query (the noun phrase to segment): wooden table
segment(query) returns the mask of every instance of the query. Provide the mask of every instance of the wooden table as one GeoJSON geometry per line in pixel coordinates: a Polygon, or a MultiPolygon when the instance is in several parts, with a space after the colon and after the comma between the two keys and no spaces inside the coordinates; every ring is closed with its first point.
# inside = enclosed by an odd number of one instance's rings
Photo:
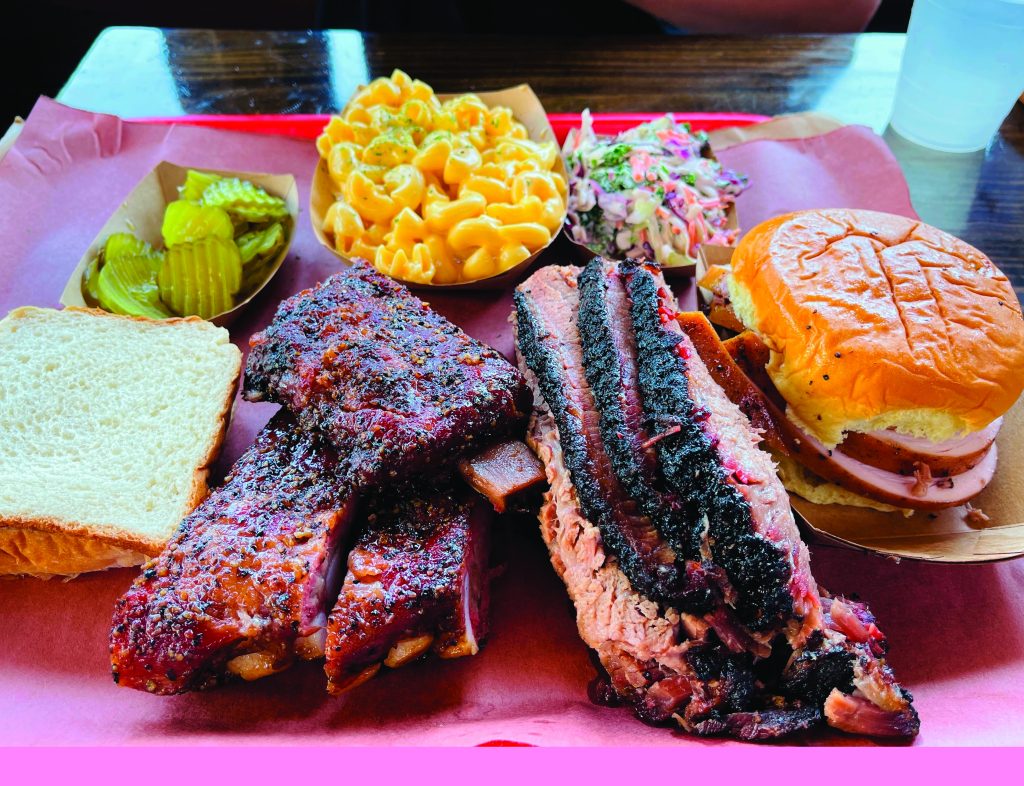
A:
{"type": "Polygon", "coordinates": [[[960,156],[936,153],[906,142],[886,127],[896,83],[904,36],[892,34],[753,37],[661,37],[577,38],[553,36],[531,38],[361,34],[353,31],[297,32],[188,31],[111,27],[98,38],[57,98],[75,107],[133,117],[207,113],[320,113],[334,111],[344,104],[356,85],[400,67],[443,91],[496,89],[524,81],[530,82],[549,111],[727,111],[775,114],[807,110],[823,111],[845,122],[867,124],[884,135],[905,170],[915,206],[924,219],[958,235],[987,252],[1014,281],[1019,294],[1024,294],[1024,106],[1017,104],[986,151],[960,156]]]}

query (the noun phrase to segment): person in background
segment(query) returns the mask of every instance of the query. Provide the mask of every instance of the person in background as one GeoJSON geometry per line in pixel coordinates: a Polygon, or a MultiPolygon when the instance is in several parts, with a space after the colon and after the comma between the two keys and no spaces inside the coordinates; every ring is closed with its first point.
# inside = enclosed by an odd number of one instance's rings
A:
{"type": "Polygon", "coordinates": [[[863,30],[878,10],[881,0],[626,0],[632,5],[648,13],[679,31],[698,33],[826,33],[857,32],[863,30]]]}

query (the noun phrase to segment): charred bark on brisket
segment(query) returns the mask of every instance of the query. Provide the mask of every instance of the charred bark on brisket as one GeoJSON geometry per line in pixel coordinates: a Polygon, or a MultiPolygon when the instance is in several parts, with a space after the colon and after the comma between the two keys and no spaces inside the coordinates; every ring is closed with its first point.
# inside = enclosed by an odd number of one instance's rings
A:
{"type": "Polygon", "coordinates": [[[579,277],[580,302],[578,323],[583,352],[583,367],[599,411],[603,443],[619,482],[644,515],[650,518],[679,557],[676,567],[681,579],[677,594],[667,600],[687,613],[700,614],[711,608],[712,594],[701,559],[699,534],[700,520],[673,495],[669,495],[659,481],[654,453],[648,442],[652,435],[646,427],[637,376],[635,343],[628,324],[629,301],[621,280],[601,257],[590,262],[579,277]]]}
{"type": "Polygon", "coordinates": [[[820,723],[822,719],[822,712],[813,706],[796,709],[769,709],[757,711],[739,712],[726,715],[715,715],[695,725],[692,730],[700,736],[728,736],[747,741],[767,741],[790,735],[796,732],[808,729],[820,723]]]}
{"type": "Polygon", "coordinates": [[[631,300],[631,317],[636,341],[640,388],[650,429],[664,431],[679,428],[656,443],[660,466],[669,487],[681,497],[688,515],[680,520],[692,523],[689,527],[665,531],[668,541],[688,554],[700,546],[702,524],[706,521],[708,541],[714,562],[722,567],[738,595],[735,607],[739,619],[753,631],[768,630],[793,615],[792,597],[787,586],[792,572],[781,549],[755,532],[748,505],[739,492],[727,483],[715,447],[700,425],[701,416],[689,394],[685,360],[677,350],[680,337],[666,330],[661,319],[658,287],[652,275],[639,263],[624,262],[620,264],[631,300]]]}
{"type": "MultiPolygon", "coordinates": [[[[528,366],[536,376],[540,390],[557,424],[564,460],[585,515],[597,525],[607,550],[618,558],[622,569],[634,587],[650,597],[663,602],[671,602],[685,585],[674,555],[650,521],[631,511],[637,508],[620,486],[609,465],[607,473],[600,471],[604,449],[599,435],[588,434],[584,424],[585,417],[596,417],[594,401],[582,373],[570,384],[566,377],[567,363],[548,344],[558,329],[575,332],[575,304],[571,311],[571,324],[557,325],[546,324],[531,293],[517,290],[514,294],[519,349],[528,366]],[[575,393],[577,398],[569,400],[569,392],[575,393]]],[[[582,358],[576,358],[572,366],[577,370],[582,364],[582,358]]]]}
{"type": "Polygon", "coordinates": [[[781,686],[786,695],[794,698],[803,699],[816,706],[822,706],[833,689],[838,689],[845,693],[851,693],[854,689],[853,681],[854,673],[852,654],[841,646],[831,645],[813,649],[806,649],[799,653],[786,672],[786,679],[781,686]]]}

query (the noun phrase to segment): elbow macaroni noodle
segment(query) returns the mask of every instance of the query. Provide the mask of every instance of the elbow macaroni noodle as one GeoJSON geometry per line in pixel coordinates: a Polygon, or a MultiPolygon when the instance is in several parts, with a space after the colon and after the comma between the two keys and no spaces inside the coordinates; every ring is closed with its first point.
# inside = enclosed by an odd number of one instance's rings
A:
{"type": "Polygon", "coordinates": [[[561,228],[566,212],[566,181],[557,170],[559,151],[554,142],[535,143],[507,107],[487,107],[477,95],[466,94],[441,102],[429,86],[397,69],[389,78],[378,78],[358,92],[341,116],[333,116],[316,143],[333,183],[335,200],[324,217],[323,229],[341,255],[369,259],[380,272],[409,282],[444,284],[483,279],[510,269],[544,247],[561,228]]]}

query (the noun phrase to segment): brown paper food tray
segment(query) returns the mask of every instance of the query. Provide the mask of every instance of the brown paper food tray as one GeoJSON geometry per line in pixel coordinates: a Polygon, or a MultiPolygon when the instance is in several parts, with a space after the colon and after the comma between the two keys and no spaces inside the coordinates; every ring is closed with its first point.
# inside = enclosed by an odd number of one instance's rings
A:
{"type": "MultiPolygon", "coordinates": [[[[792,506],[797,516],[821,541],[895,558],[948,563],[980,563],[1010,559],[1024,555],[1024,397],[1005,416],[1003,425],[997,437],[998,465],[993,481],[970,505],[981,510],[990,520],[974,523],[969,520],[967,506],[960,506],[932,513],[918,512],[908,518],[899,512],[888,513],[842,505],[822,505],[809,502],[795,495],[791,495],[792,506]]],[[[721,247],[703,247],[698,261],[697,274],[699,281],[710,265],[729,265],[733,249],[721,247]]],[[[700,288],[704,304],[710,297],[710,293],[700,288]]]]}
{"type": "MultiPolygon", "coordinates": [[[[510,108],[515,118],[525,126],[531,140],[538,142],[557,142],[542,104],[528,84],[523,84],[503,90],[476,93],[488,107],[503,106],[510,108]]],[[[310,200],[310,217],[314,232],[321,243],[348,265],[349,260],[337,251],[322,229],[324,216],[335,200],[333,186],[324,159],[320,158],[313,177],[310,200]]],[[[556,231],[548,244],[516,266],[494,276],[476,281],[450,284],[419,284],[404,281],[413,289],[459,289],[464,291],[501,289],[515,281],[519,275],[533,264],[558,236],[556,231]]],[[[567,178],[563,160],[559,154],[556,160],[556,172],[567,178]]],[[[438,98],[443,101],[453,98],[458,94],[438,94],[438,98]]]]}
{"type": "Polygon", "coordinates": [[[736,126],[718,129],[708,132],[709,140],[714,150],[721,151],[745,142],[769,139],[775,140],[804,138],[826,134],[843,126],[841,122],[825,114],[813,112],[803,112],[778,116],[766,122],[743,126],[736,126]]]}
{"type": "Polygon", "coordinates": [[[63,306],[89,306],[82,291],[84,272],[91,259],[99,253],[109,236],[118,232],[129,232],[160,249],[163,245],[161,226],[166,205],[178,198],[178,187],[184,184],[188,170],[193,168],[227,177],[236,177],[261,187],[270,194],[284,199],[292,222],[292,228],[286,243],[269,268],[265,280],[243,300],[228,311],[214,317],[211,321],[220,326],[228,324],[267,284],[276,274],[287,256],[298,217],[298,190],[294,177],[289,174],[269,174],[219,170],[184,166],[164,161],[160,163],[138,183],[96,236],[77,264],[62,293],[60,301],[63,306]]]}
{"type": "MultiPolygon", "coordinates": [[[[576,241],[570,236],[567,223],[563,228],[563,234],[571,245],[574,254],[579,264],[584,264],[598,254],[586,246],[576,241]]],[[[666,280],[671,280],[694,277],[699,259],[692,264],[661,268],[666,280]]],[[[736,204],[731,203],[726,214],[726,227],[731,230],[738,230],[740,226],[736,204]]],[[[728,144],[719,147],[712,137],[716,132],[712,131],[708,133],[710,148],[708,158],[718,161],[713,151],[717,149],[724,149],[728,144]]],[[[752,134],[768,123],[759,123],[742,129],[750,128],[752,134]]],[[[732,247],[718,246],[711,246],[711,248],[718,248],[727,250],[732,247]]]]}

